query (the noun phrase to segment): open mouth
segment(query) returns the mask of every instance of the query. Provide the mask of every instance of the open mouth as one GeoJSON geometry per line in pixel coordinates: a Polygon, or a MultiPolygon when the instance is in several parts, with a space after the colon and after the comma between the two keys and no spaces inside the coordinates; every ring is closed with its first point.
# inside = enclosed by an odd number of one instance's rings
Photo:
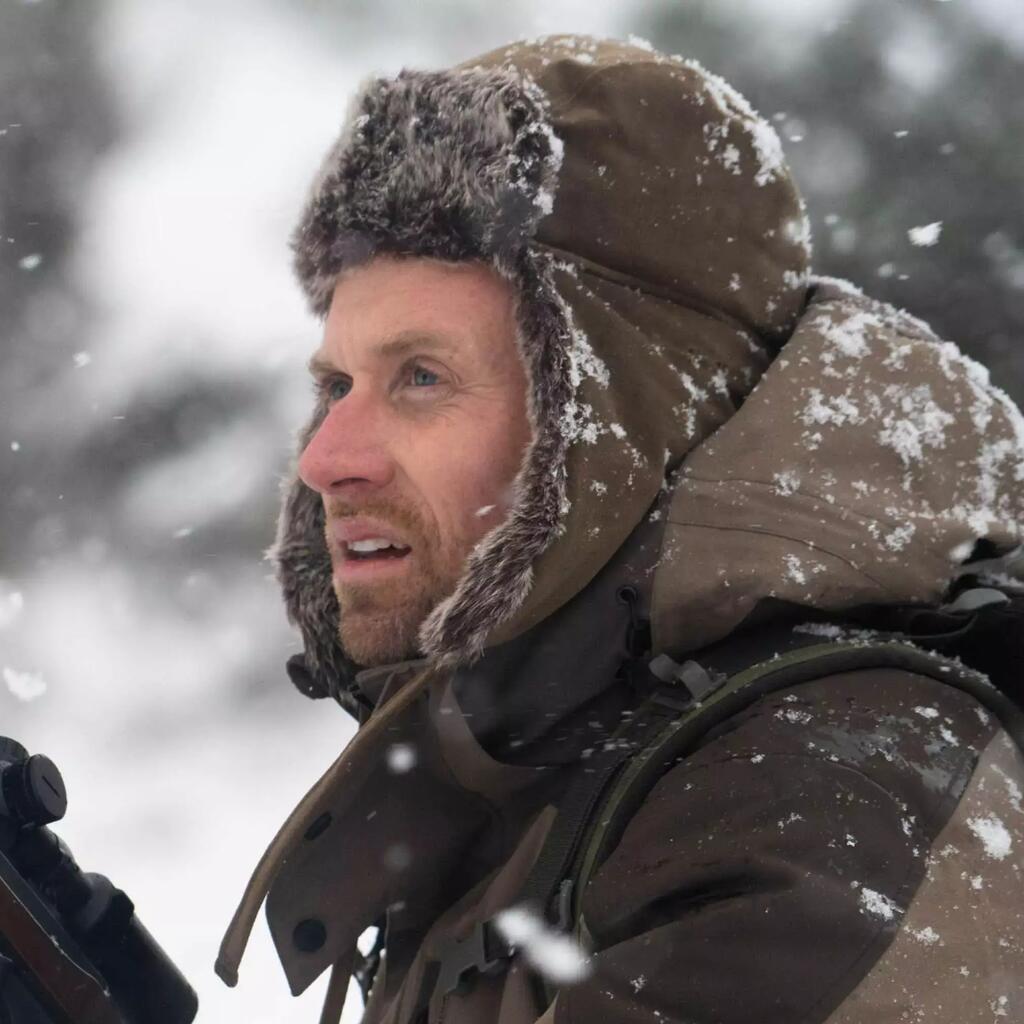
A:
{"type": "Polygon", "coordinates": [[[403,546],[382,538],[378,539],[371,538],[363,540],[346,542],[343,546],[346,560],[364,562],[379,561],[400,559],[409,554],[411,547],[403,546]]]}

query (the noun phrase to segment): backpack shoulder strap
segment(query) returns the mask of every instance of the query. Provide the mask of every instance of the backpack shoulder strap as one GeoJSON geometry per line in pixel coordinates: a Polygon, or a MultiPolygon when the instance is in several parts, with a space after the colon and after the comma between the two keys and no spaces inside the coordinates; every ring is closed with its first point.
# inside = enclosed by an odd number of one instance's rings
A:
{"type": "Polygon", "coordinates": [[[920,647],[901,634],[883,634],[819,624],[799,629],[766,629],[679,665],[662,655],[649,665],[659,684],[579,773],[560,804],[559,813],[520,898],[562,930],[574,932],[585,948],[592,945],[581,912],[580,897],[595,870],[619,841],[626,826],[658,779],[680,758],[689,753],[710,730],[768,694],[837,673],[874,668],[898,668],[929,677],[969,693],[998,717],[1019,747],[1024,750],[1024,712],[983,675],[959,661],[920,647]]]}
{"type": "MultiPolygon", "coordinates": [[[[583,763],[559,803],[558,814],[516,902],[529,906],[561,931],[574,933],[585,949],[593,946],[581,909],[580,897],[595,870],[619,841],[626,826],[658,779],[677,761],[693,750],[710,730],[769,694],[836,673],[876,668],[902,668],[968,692],[999,719],[1020,749],[1024,752],[1024,709],[985,675],[945,652],[964,650],[973,637],[989,649],[992,630],[1004,634],[1005,623],[971,608],[946,610],[937,622],[900,621],[886,632],[821,621],[797,627],[777,625],[736,634],[680,664],[663,654],[646,663],[637,658],[629,664],[642,666],[644,696],[611,737],[583,763]]],[[[446,991],[465,986],[475,975],[505,969],[515,951],[491,919],[478,924],[472,936],[442,960],[439,977],[425,984],[421,1004],[437,986],[446,991]]],[[[536,975],[549,1005],[557,991],[545,977],[536,975]]],[[[637,672],[631,669],[626,675],[635,686],[637,672]]],[[[991,668],[1002,670],[1005,656],[991,668]]]]}

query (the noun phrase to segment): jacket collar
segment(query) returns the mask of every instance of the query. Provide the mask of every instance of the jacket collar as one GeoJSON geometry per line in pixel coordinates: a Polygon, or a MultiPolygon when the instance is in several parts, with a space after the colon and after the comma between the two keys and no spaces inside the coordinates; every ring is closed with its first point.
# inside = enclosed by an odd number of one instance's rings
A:
{"type": "Polygon", "coordinates": [[[443,672],[422,659],[365,670],[355,678],[361,692],[377,706],[349,749],[334,763],[283,826],[253,878],[223,946],[218,970],[225,979],[234,978],[247,930],[264,895],[272,934],[293,991],[301,992],[330,964],[346,958],[359,935],[386,913],[396,930],[423,929],[470,885],[502,862],[531,816],[556,797],[565,775],[556,769],[576,762],[616,721],[633,696],[617,680],[634,611],[618,596],[622,586],[633,586],[641,612],[646,606],[661,537],[661,519],[650,517],[584,591],[528,635],[490,649],[473,667],[443,672]],[[300,923],[320,920],[327,936],[317,949],[303,952],[296,943],[300,923]],[[389,765],[388,749],[406,744],[414,754],[414,768],[398,775],[389,765]]]}

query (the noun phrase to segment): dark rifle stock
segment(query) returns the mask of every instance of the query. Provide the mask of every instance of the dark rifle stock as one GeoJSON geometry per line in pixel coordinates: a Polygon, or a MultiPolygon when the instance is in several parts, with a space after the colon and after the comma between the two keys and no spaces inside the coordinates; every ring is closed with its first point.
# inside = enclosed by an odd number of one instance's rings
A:
{"type": "Polygon", "coordinates": [[[8,1005],[6,1015],[11,1024],[32,1024],[51,1021],[55,1024],[125,1024],[107,988],[63,926],[21,877],[8,858],[0,853],[0,934],[8,962],[0,994],[15,1004],[13,1008],[8,1005]],[[25,992],[17,992],[18,986],[24,986],[25,992]]]}

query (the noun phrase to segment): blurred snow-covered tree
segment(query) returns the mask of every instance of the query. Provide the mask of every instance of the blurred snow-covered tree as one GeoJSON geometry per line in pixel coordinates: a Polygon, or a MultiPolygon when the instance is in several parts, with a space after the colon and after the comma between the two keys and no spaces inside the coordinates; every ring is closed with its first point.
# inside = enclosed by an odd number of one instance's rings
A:
{"type": "MultiPolygon", "coordinates": [[[[815,270],[851,279],[875,295],[911,310],[992,368],[994,379],[1020,402],[1024,400],[1024,165],[1019,142],[1024,132],[1024,62],[1019,31],[998,33],[977,4],[848,0],[822,6],[798,4],[791,10],[734,0],[701,0],[688,4],[649,2],[642,17],[652,42],[663,49],[695,57],[741,89],[761,112],[774,120],[805,195],[815,229],[815,270]],[[914,245],[907,232],[938,221],[943,225],[934,246],[914,245]]],[[[1005,4],[1005,21],[1024,22],[1019,4],[1005,4]]]]}
{"type": "Polygon", "coordinates": [[[0,504],[0,574],[33,561],[30,535],[41,524],[52,539],[64,531],[43,482],[48,476],[57,488],[58,467],[48,453],[36,452],[32,474],[24,474],[28,439],[61,413],[46,401],[51,382],[72,363],[90,313],[87,297],[77,294],[68,279],[67,260],[79,221],[82,189],[101,155],[115,137],[115,120],[108,92],[97,68],[91,6],[70,1],[29,4],[4,1],[0,6],[0,361],[0,477],[4,499],[0,504]]]}

